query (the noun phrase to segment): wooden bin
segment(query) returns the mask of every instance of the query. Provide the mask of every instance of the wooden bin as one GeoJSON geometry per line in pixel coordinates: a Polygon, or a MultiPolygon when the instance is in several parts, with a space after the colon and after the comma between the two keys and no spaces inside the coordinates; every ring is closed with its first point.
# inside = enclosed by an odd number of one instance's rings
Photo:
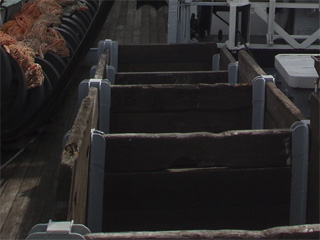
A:
{"type": "Polygon", "coordinates": [[[106,149],[104,184],[103,222],[102,231],[146,231],[200,229],[261,229],[289,224],[289,213],[291,174],[291,169],[287,162],[291,153],[291,130],[251,130],[249,131],[232,131],[219,134],[208,133],[138,134],[113,134],[105,135],[106,149]]]}
{"type": "Polygon", "coordinates": [[[240,129],[251,129],[252,107],[252,86],[246,85],[212,84],[186,84],[182,85],[178,84],[172,84],[168,85],[136,85],[114,86],[111,87],[110,133],[141,132],[149,133],[170,132],[197,132],[201,131],[218,132],[240,129]]]}

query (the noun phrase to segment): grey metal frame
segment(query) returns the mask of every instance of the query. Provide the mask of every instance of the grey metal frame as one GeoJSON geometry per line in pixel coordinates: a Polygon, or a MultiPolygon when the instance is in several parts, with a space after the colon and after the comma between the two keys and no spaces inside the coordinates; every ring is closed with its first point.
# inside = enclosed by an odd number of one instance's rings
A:
{"type": "Polygon", "coordinates": [[[85,240],[84,234],[85,235],[92,232],[85,226],[81,224],[74,224],[73,221],[57,222],[52,221],[50,220],[48,224],[38,224],[33,227],[30,231],[26,240],[33,240],[48,239],[46,240],[60,239],[81,240],[85,240]]]}
{"type": "Polygon", "coordinates": [[[291,127],[292,133],[292,173],[291,188],[290,211],[290,225],[298,225],[306,223],[307,199],[308,173],[309,147],[309,130],[310,120],[303,120],[293,124],[291,127]]]}
{"type": "Polygon", "coordinates": [[[111,83],[106,79],[91,79],[87,80],[83,80],[79,85],[78,90],[78,103],[79,107],[82,101],[88,94],[90,87],[95,87],[98,89],[99,99],[99,104],[98,108],[99,113],[98,122],[98,128],[99,130],[104,132],[105,133],[109,133],[110,112],[111,102],[111,83]]]}
{"type": "Polygon", "coordinates": [[[109,55],[110,53],[109,60],[109,66],[113,66],[115,71],[116,72],[117,72],[118,66],[118,42],[114,41],[110,39],[104,39],[106,40],[99,41],[98,46],[97,48],[90,48],[90,49],[87,55],[82,64],[86,66],[92,66],[96,64],[97,64],[100,54],[102,54],[103,53],[105,49],[109,49],[109,55]]]}
{"type": "Polygon", "coordinates": [[[103,207],[104,180],[105,159],[106,151],[106,144],[103,132],[96,130],[92,129],[91,134],[91,143],[90,156],[89,175],[88,194],[87,215],[87,225],[91,230],[93,232],[102,232],[103,207]]]}
{"type": "Polygon", "coordinates": [[[275,82],[273,76],[269,75],[265,75],[261,76],[257,76],[252,82],[252,129],[264,129],[264,123],[265,103],[265,88],[266,82],[275,82]]]}
{"type": "MultiPolygon", "coordinates": [[[[284,30],[280,25],[275,22],[275,13],[277,8],[298,9],[320,9],[320,4],[307,2],[305,3],[300,3],[276,2],[276,0],[269,0],[269,2],[252,2],[249,0],[227,0],[224,2],[193,0],[169,0],[168,23],[168,34],[167,43],[183,43],[190,42],[190,24],[188,20],[190,19],[190,8],[192,5],[197,6],[225,6],[229,7],[230,14],[229,15],[229,23],[228,40],[222,45],[226,45],[228,49],[235,50],[243,49],[245,46],[242,44],[235,43],[236,35],[235,28],[236,30],[237,21],[236,16],[237,8],[242,6],[249,5],[251,10],[268,25],[266,36],[266,44],[245,43],[252,48],[265,48],[280,49],[284,48],[301,49],[320,49],[320,46],[313,44],[319,38],[320,32],[320,28],[311,35],[291,35],[284,30]],[[282,38],[288,43],[283,45],[273,43],[276,38],[282,38]],[[301,44],[295,39],[302,39],[304,40],[301,44]]],[[[249,28],[250,22],[250,16],[247,23],[242,23],[247,25],[249,28]]],[[[247,40],[250,36],[250,31],[248,31],[247,40]]]]}

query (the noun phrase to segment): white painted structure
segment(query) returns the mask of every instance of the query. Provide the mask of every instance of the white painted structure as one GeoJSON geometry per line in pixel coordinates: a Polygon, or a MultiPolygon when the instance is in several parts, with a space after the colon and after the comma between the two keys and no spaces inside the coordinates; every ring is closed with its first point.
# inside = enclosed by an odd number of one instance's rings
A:
{"type": "Polygon", "coordinates": [[[304,88],[313,89],[318,78],[318,75],[314,66],[314,60],[311,56],[315,54],[279,54],[275,56],[275,67],[280,74],[288,85],[289,86],[295,88],[304,88]]]}
{"type": "MultiPolygon", "coordinates": [[[[245,48],[244,44],[250,45],[250,48],[262,48],[277,49],[281,48],[302,49],[320,49],[320,45],[314,43],[320,39],[319,18],[319,11],[320,1],[316,0],[309,0],[290,2],[286,0],[279,1],[273,0],[258,1],[256,0],[213,0],[209,1],[195,0],[168,0],[169,5],[168,18],[168,43],[186,43],[191,41],[190,36],[190,18],[191,8],[202,6],[209,6],[214,7],[223,6],[229,8],[229,12],[223,14],[230,26],[224,26],[225,30],[228,34],[228,40],[224,43],[229,49],[234,50],[245,48]],[[265,44],[251,42],[251,39],[246,43],[236,42],[236,27],[239,20],[236,16],[238,9],[244,6],[250,6],[250,16],[247,23],[241,23],[241,25],[247,24],[250,29],[248,31],[249,37],[258,34],[263,34],[265,37],[265,44]],[[288,21],[288,10],[295,10],[295,16],[293,34],[289,34],[280,22],[288,21]],[[288,44],[275,44],[275,39],[283,39],[288,44]],[[283,10],[280,14],[276,13],[279,9],[283,10]]],[[[213,18],[213,21],[217,22],[218,18],[213,18]]],[[[218,24],[213,22],[212,25],[213,26],[218,24]]]]}

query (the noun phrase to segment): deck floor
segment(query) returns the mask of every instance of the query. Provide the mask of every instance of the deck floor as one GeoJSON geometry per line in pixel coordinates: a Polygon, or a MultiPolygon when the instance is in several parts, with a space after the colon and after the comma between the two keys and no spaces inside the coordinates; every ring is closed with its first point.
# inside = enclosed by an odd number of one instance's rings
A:
{"type": "MultiPolygon", "coordinates": [[[[34,141],[13,161],[1,170],[0,194],[0,239],[25,239],[33,225],[40,223],[47,223],[53,216],[55,203],[56,181],[62,146],[63,136],[71,127],[76,114],[77,90],[78,84],[84,79],[89,78],[89,68],[81,67],[79,71],[75,71],[74,79],[65,96],[59,110],[52,116],[50,120],[38,136],[35,135],[34,141]]],[[[167,15],[168,7],[164,6],[157,10],[148,5],[143,6],[137,10],[135,0],[116,0],[106,21],[98,37],[92,47],[97,47],[97,43],[101,40],[108,39],[116,40],[120,44],[142,44],[165,43],[167,36],[167,15]]],[[[1,158],[8,158],[21,149],[16,149],[15,151],[9,152],[2,151],[1,158]]]]}

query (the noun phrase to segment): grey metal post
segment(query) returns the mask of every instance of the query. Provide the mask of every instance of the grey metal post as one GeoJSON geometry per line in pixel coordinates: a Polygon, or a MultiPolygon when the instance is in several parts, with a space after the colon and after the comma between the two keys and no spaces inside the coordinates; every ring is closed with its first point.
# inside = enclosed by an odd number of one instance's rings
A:
{"type": "Polygon", "coordinates": [[[214,54],[212,58],[212,71],[216,71],[220,70],[220,54],[214,54]]]}
{"type": "Polygon", "coordinates": [[[231,84],[237,84],[238,68],[238,62],[234,62],[236,63],[229,63],[228,66],[228,83],[231,84]]]}
{"type": "Polygon", "coordinates": [[[266,82],[273,82],[274,84],[274,80],[273,76],[269,75],[264,75],[266,76],[257,76],[252,82],[252,86],[253,90],[252,95],[252,129],[264,129],[264,123],[265,103],[265,88],[266,82]]]}
{"type": "Polygon", "coordinates": [[[93,65],[90,69],[90,76],[89,74],[90,78],[94,78],[95,73],[97,68],[97,65],[93,65]]]}
{"type": "Polygon", "coordinates": [[[230,7],[229,14],[229,33],[228,35],[229,37],[226,43],[228,48],[232,50],[236,48],[237,44],[236,42],[235,44],[236,34],[236,30],[237,18],[236,20],[237,13],[236,15],[237,9],[237,2],[228,1],[229,7],[230,7]]]}
{"type": "Polygon", "coordinates": [[[103,131],[92,130],[91,135],[90,165],[89,166],[89,180],[88,195],[87,218],[87,224],[92,232],[102,232],[103,207],[104,183],[105,158],[106,152],[106,144],[103,131]]]}
{"type": "Polygon", "coordinates": [[[263,77],[259,76],[254,79],[252,83],[253,92],[252,95],[252,129],[263,129],[264,127],[264,110],[265,90],[265,81],[263,77]]]}
{"type": "Polygon", "coordinates": [[[266,36],[267,36],[267,44],[269,45],[273,45],[274,41],[274,28],[275,12],[275,8],[276,0],[270,0],[269,3],[268,21],[268,32],[266,36]]]}
{"type": "MultiPolygon", "coordinates": [[[[116,72],[114,67],[112,66],[106,65],[106,76],[107,80],[109,80],[112,85],[115,84],[115,74],[116,72]]],[[[96,70],[97,66],[95,65],[93,65],[90,70],[90,78],[94,78],[94,77],[96,70]]]]}
{"type": "Polygon", "coordinates": [[[59,222],[54,222],[50,220],[48,224],[38,224],[33,227],[30,231],[26,240],[35,240],[46,239],[48,240],[57,239],[84,240],[85,240],[84,234],[85,235],[92,232],[85,226],[80,224],[74,224],[73,221],[59,222]]]}
{"type": "Polygon", "coordinates": [[[106,39],[103,41],[99,41],[97,51],[97,59],[99,58],[100,54],[102,54],[103,53],[105,49],[109,49],[109,55],[110,53],[109,60],[109,65],[114,67],[116,72],[117,72],[118,66],[118,43],[115,41],[110,40],[112,39],[106,39]]]}
{"type": "Polygon", "coordinates": [[[116,84],[115,83],[115,76],[116,72],[115,67],[107,65],[106,66],[106,76],[108,80],[109,80],[112,85],[116,84]]]}
{"type": "Polygon", "coordinates": [[[290,225],[298,225],[306,223],[307,197],[308,173],[309,146],[309,130],[308,126],[311,122],[309,120],[305,120],[294,123],[291,127],[292,131],[292,172],[291,187],[290,210],[290,225]]]}
{"type": "Polygon", "coordinates": [[[178,14],[178,0],[168,0],[168,30],[167,39],[167,43],[177,43],[177,32],[178,14]]]}
{"type": "Polygon", "coordinates": [[[81,82],[78,87],[78,97],[77,101],[78,107],[82,104],[81,103],[86,96],[87,96],[89,92],[90,85],[89,81],[91,81],[87,79],[82,81],[81,82]]]}
{"type": "Polygon", "coordinates": [[[84,98],[88,95],[89,89],[90,87],[94,87],[98,88],[99,98],[99,119],[98,128],[105,133],[109,133],[110,112],[111,100],[111,86],[110,82],[106,79],[91,79],[89,80],[84,80],[79,84],[78,91],[78,105],[80,106],[81,103],[84,98]]]}
{"type": "Polygon", "coordinates": [[[112,41],[111,44],[111,56],[110,63],[109,65],[114,67],[116,73],[118,70],[118,42],[114,41],[112,41]]]}
{"type": "Polygon", "coordinates": [[[180,0],[179,4],[180,4],[178,8],[179,12],[178,19],[177,18],[178,23],[177,32],[177,43],[186,43],[190,42],[190,5],[192,2],[192,0],[180,0]]]}

